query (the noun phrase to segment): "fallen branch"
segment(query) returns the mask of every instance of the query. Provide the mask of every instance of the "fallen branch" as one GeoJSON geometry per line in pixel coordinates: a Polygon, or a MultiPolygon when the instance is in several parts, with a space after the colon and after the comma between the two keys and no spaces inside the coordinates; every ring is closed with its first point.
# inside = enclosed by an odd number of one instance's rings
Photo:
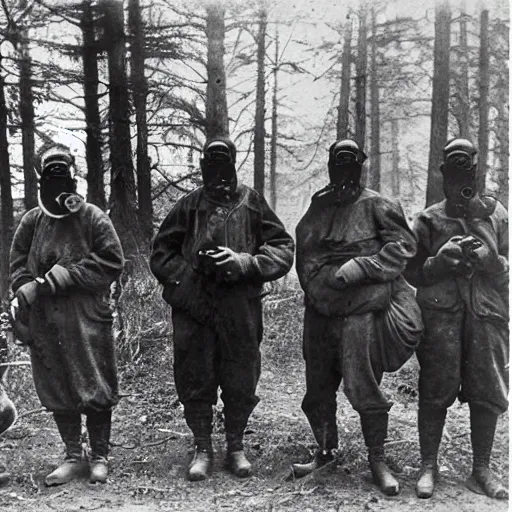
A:
{"type": "Polygon", "coordinates": [[[28,416],[45,412],[48,412],[46,408],[37,408],[39,409],[35,409],[27,411],[23,413],[19,414],[17,420],[21,420],[20,419],[28,416]]]}
{"type": "Polygon", "coordinates": [[[31,366],[31,362],[29,361],[12,361],[14,362],[0,363],[0,367],[19,366],[31,366]]]}
{"type": "MultiPolygon", "coordinates": [[[[127,449],[145,448],[158,446],[166,443],[171,440],[175,439],[178,437],[188,437],[188,434],[184,434],[180,432],[174,432],[169,436],[160,440],[143,444],[137,443],[132,445],[128,445],[118,444],[113,442],[109,442],[111,446],[120,448],[127,449]]],[[[173,431],[168,431],[171,432],[173,431]]]]}
{"type": "Polygon", "coordinates": [[[387,447],[401,444],[410,443],[416,443],[419,441],[415,439],[405,439],[401,440],[386,442],[385,445],[386,449],[387,447]]]}

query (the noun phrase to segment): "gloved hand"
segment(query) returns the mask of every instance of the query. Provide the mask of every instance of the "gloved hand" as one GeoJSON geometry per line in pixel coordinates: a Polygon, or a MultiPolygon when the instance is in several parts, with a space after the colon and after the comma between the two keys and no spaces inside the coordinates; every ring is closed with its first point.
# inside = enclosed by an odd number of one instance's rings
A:
{"type": "Polygon", "coordinates": [[[463,252],[460,243],[464,238],[461,236],[454,236],[447,241],[438,251],[435,257],[446,267],[451,270],[453,270],[460,264],[463,259],[463,252]]]}
{"type": "Polygon", "coordinates": [[[464,237],[462,236],[454,236],[447,241],[438,251],[436,255],[427,259],[424,266],[424,271],[433,275],[443,276],[452,273],[459,276],[469,276],[473,271],[473,265],[468,259],[464,257],[464,251],[460,244],[464,237]]]}
{"type": "Polygon", "coordinates": [[[255,268],[254,257],[248,253],[238,253],[227,247],[220,246],[218,253],[211,255],[211,256],[215,261],[216,266],[222,271],[223,277],[226,282],[236,282],[243,278],[249,277],[253,273],[255,268]]]}
{"type": "Polygon", "coordinates": [[[502,272],[507,269],[506,260],[504,265],[503,259],[500,259],[496,251],[482,243],[480,246],[468,252],[468,259],[474,267],[491,273],[502,272]]]}
{"type": "Polygon", "coordinates": [[[336,271],[334,276],[340,286],[343,288],[349,285],[354,284],[363,280],[367,276],[362,268],[353,258],[345,263],[336,271]]]}
{"type": "Polygon", "coordinates": [[[70,274],[68,270],[60,265],[56,264],[45,274],[45,280],[48,285],[50,293],[53,294],[57,293],[59,291],[64,291],[68,286],[72,284],[72,279],[70,274]]]}
{"type": "Polygon", "coordinates": [[[15,295],[18,300],[20,310],[25,310],[33,304],[37,298],[38,294],[38,288],[39,286],[36,280],[33,280],[23,285],[17,290],[15,295]]]}

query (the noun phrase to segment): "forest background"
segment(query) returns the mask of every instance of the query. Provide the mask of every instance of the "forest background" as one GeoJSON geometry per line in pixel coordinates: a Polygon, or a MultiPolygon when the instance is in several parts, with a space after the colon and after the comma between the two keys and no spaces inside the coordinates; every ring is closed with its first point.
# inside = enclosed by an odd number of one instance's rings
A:
{"type": "MultiPolygon", "coordinates": [[[[113,297],[121,368],[130,374],[148,362],[144,359],[171,331],[169,314],[147,264],[152,237],[165,215],[180,196],[200,184],[199,158],[206,138],[228,134],[238,147],[237,166],[240,180],[262,193],[292,234],[313,193],[327,183],[327,149],[337,138],[352,137],[369,155],[363,176],[367,186],[401,202],[409,221],[424,207],[443,198],[439,166],[443,144],[452,136],[467,136],[479,147],[479,180],[508,207],[509,119],[509,3],[505,0],[460,0],[428,2],[405,0],[290,0],[283,2],[275,0],[0,0],[0,297],[4,311],[9,302],[8,256],[12,235],[23,213],[37,204],[36,154],[44,145],[56,141],[69,145],[76,159],[80,193],[111,215],[129,263],[113,297]]],[[[273,286],[266,302],[268,356],[301,375],[300,340],[302,296],[293,273],[273,286]]],[[[12,366],[10,389],[35,404],[27,368],[12,366]]],[[[414,402],[416,366],[399,375],[391,394],[401,387],[414,402]]],[[[11,349],[10,361],[27,363],[25,349],[11,349]]],[[[508,461],[500,460],[499,473],[508,472],[508,461]]],[[[172,353],[160,346],[169,365],[172,353]]],[[[8,338],[3,326],[2,343],[8,338]]]]}

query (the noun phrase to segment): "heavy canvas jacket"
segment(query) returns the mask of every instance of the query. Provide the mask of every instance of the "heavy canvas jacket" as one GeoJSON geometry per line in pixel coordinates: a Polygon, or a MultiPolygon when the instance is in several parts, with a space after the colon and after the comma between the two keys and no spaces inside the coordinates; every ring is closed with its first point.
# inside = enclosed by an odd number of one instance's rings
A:
{"type": "Polygon", "coordinates": [[[409,263],[406,273],[406,277],[410,283],[418,288],[417,299],[420,307],[424,308],[456,311],[466,305],[473,314],[480,318],[507,323],[508,317],[508,213],[500,202],[489,196],[484,196],[475,199],[471,214],[466,219],[450,217],[446,214],[446,200],[432,205],[418,215],[413,228],[418,241],[418,253],[409,263]],[[429,262],[449,239],[455,236],[466,236],[473,235],[498,256],[492,268],[478,269],[469,277],[458,276],[453,272],[431,273],[429,262]]]}
{"type": "Polygon", "coordinates": [[[238,186],[238,199],[231,207],[225,219],[212,234],[208,219],[216,204],[209,200],[201,187],[179,199],[165,219],[154,241],[150,263],[152,272],[164,287],[163,297],[173,307],[183,309],[200,321],[205,321],[213,304],[225,297],[233,296],[256,297],[262,294],[262,283],[280,278],[289,271],[293,263],[294,242],[263,197],[247,186],[242,185],[238,186]],[[198,272],[199,266],[198,250],[208,241],[213,241],[220,246],[226,246],[236,252],[248,253],[254,256],[255,270],[250,277],[234,284],[220,284],[198,272]]]}
{"type": "Polygon", "coordinates": [[[323,315],[341,317],[386,309],[390,303],[393,288],[405,284],[401,275],[406,266],[407,260],[415,255],[416,245],[414,237],[406,222],[401,207],[369,189],[365,189],[353,204],[345,205],[334,202],[327,204],[313,200],[308,210],[297,226],[297,271],[301,285],[306,295],[306,303],[323,315]],[[364,269],[365,277],[363,281],[341,288],[334,275],[340,266],[353,258],[364,269]]]}
{"type": "Polygon", "coordinates": [[[32,368],[36,390],[43,405],[53,411],[73,411],[87,408],[108,409],[118,402],[118,389],[114,341],[112,331],[112,313],[109,303],[110,285],[122,272],[124,261],[120,240],[107,214],[94,205],[85,203],[79,211],[61,219],[54,219],[47,216],[38,207],[31,210],[24,215],[15,233],[10,254],[10,267],[12,287],[14,293],[24,284],[38,277],[42,277],[57,263],[68,270],[73,283],[57,295],[39,297],[30,308],[29,319],[29,328],[31,339],[32,368]]]}

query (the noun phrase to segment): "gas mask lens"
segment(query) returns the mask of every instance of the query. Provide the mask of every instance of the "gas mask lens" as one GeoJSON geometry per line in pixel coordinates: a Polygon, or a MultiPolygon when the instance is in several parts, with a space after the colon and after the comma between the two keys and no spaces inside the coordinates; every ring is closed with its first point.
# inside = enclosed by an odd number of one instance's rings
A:
{"type": "Polygon", "coordinates": [[[209,166],[213,166],[221,164],[230,163],[231,161],[230,155],[226,152],[225,152],[217,150],[208,153],[208,164],[209,166]]]}
{"type": "Polygon", "coordinates": [[[341,151],[336,154],[335,159],[337,167],[338,166],[344,166],[348,164],[352,164],[356,162],[357,161],[356,157],[353,153],[344,151],[341,151]]]}
{"type": "Polygon", "coordinates": [[[460,168],[465,170],[470,171],[473,165],[472,158],[467,154],[456,154],[449,157],[448,162],[449,165],[460,168]]]}

